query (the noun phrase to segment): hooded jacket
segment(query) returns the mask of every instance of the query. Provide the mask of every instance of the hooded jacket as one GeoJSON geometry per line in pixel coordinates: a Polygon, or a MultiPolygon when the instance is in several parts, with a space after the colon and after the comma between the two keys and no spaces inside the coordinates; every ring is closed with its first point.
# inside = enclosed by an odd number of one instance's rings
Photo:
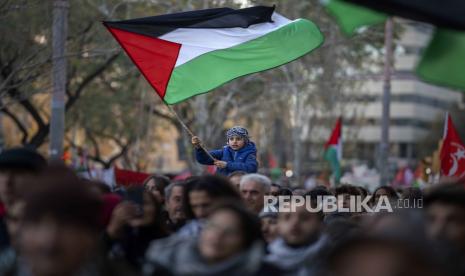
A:
{"type": "MultiPolygon", "coordinates": [[[[215,159],[227,162],[226,168],[219,168],[216,173],[226,176],[235,171],[243,171],[247,173],[256,173],[258,169],[258,165],[256,157],[257,151],[255,144],[253,142],[249,142],[243,147],[236,151],[232,149],[228,144],[221,149],[215,150],[209,152],[215,159]]],[[[195,152],[196,158],[198,162],[204,165],[214,165],[213,161],[205,152],[202,148],[198,148],[195,152]]]]}

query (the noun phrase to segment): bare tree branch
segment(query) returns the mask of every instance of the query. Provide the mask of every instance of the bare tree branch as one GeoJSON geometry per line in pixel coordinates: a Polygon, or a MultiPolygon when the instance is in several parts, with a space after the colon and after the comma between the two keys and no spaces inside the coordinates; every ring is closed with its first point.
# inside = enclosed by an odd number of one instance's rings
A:
{"type": "Polygon", "coordinates": [[[5,107],[4,107],[0,110],[11,119],[13,120],[15,124],[21,132],[22,132],[23,136],[21,140],[21,143],[24,144],[27,142],[28,134],[27,130],[23,124],[15,114],[10,111],[5,107]]]}
{"type": "Polygon", "coordinates": [[[117,53],[113,55],[91,73],[85,77],[76,90],[68,99],[65,106],[65,110],[67,110],[74,105],[77,100],[80,96],[82,92],[85,88],[88,85],[107,68],[115,61],[120,54],[121,53],[117,53]]]}

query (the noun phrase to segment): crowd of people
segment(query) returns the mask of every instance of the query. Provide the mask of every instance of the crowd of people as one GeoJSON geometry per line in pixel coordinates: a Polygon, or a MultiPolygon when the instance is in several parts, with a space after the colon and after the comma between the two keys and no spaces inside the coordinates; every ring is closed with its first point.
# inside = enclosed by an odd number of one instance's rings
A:
{"type": "Polygon", "coordinates": [[[72,170],[61,165],[50,164],[37,152],[22,147],[0,152],[0,198],[2,205],[0,212],[0,275],[40,276],[127,275],[295,275],[349,276],[465,275],[465,183],[458,181],[441,184],[426,190],[411,188],[399,191],[386,186],[371,192],[359,186],[339,185],[333,188],[318,186],[309,190],[284,187],[261,174],[235,171],[228,175],[202,175],[175,182],[162,175],[152,175],[140,186],[120,187],[112,190],[104,183],[79,178],[72,170]],[[393,212],[311,212],[305,205],[297,207],[293,212],[272,212],[264,208],[266,196],[303,196],[312,200],[319,196],[334,195],[344,200],[350,196],[372,197],[370,205],[386,196],[390,202],[422,200],[422,205],[411,204],[409,208],[394,208],[393,212]]]}

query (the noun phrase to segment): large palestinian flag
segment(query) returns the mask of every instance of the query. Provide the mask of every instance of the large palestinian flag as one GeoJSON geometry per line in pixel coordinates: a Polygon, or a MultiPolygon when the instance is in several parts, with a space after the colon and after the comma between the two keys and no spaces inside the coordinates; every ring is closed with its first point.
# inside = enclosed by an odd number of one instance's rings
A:
{"type": "Polygon", "coordinates": [[[324,41],[323,36],[315,24],[305,19],[290,20],[275,12],[273,7],[259,6],[236,10],[228,8],[222,8],[202,10],[104,23],[145,77],[163,100],[170,105],[196,95],[207,92],[231,80],[244,75],[269,69],[292,61],[318,47],[324,41]]]}

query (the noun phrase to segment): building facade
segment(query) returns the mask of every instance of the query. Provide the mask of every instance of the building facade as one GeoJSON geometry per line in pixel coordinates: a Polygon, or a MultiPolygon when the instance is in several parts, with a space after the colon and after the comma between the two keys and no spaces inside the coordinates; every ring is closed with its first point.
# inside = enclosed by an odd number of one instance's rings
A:
{"type": "MultiPolygon", "coordinates": [[[[423,82],[416,77],[414,71],[423,49],[427,44],[432,32],[431,27],[408,21],[400,21],[404,29],[396,44],[394,55],[394,66],[391,77],[390,126],[389,132],[390,150],[390,161],[394,163],[409,163],[417,159],[418,142],[425,138],[429,133],[433,122],[445,116],[446,111],[455,105],[463,105],[463,93],[442,87],[436,86],[423,82]]],[[[381,132],[383,81],[382,67],[379,73],[365,76],[356,76],[357,88],[343,92],[346,96],[345,111],[343,115],[345,122],[343,131],[345,148],[344,160],[348,161],[365,160],[375,166],[378,154],[381,132]]],[[[313,143],[323,142],[329,134],[329,129],[311,137],[313,143]]]]}

